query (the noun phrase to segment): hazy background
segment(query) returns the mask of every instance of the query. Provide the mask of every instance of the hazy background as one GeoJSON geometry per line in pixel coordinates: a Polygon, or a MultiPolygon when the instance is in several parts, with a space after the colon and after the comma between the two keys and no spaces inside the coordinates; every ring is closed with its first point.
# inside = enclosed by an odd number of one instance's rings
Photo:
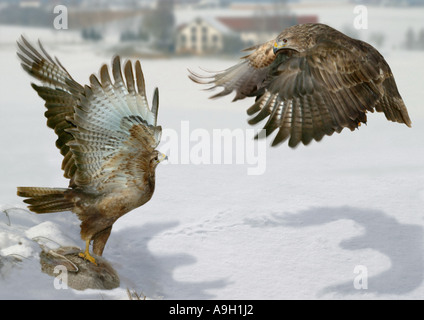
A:
{"type": "Polygon", "coordinates": [[[422,299],[424,295],[424,110],[423,106],[424,72],[424,1],[273,1],[256,3],[252,1],[80,1],[0,1],[0,298],[52,299],[79,298],[126,298],[126,288],[133,289],[152,298],[179,299],[312,299],[320,298],[388,299],[422,299]],[[248,164],[215,165],[162,164],[157,168],[155,193],[151,201],[116,221],[103,256],[114,265],[121,278],[121,288],[107,292],[78,292],[54,289],[52,279],[39,271],[40,246],[33,238],[39,235],[65,245],[85,246],[79,237],[79,220],[71,213],[37,215],[13,208],[25,208],[21,198],[16,197],[16,186],[66,187],[68,183],[60,168],[62,157],[54,144],[56,136],[46,125],[44,103],[30,86],[31,78],[21,69],[16,53],[16,41],[23,33],[33,43],[40,39],[50,54],[58,57],[74,79],[83,84],[115,55],[141,60],[149,102],[155,87],[159,87],[160,103],[158,124],[180,133],[181,121],[188,121],[191,129],[248,129],[246,110],[254,99],[231,102],[232,96],[214,100],[206,99],[210,94],[187,78],[187,69],[223,70],[236,63],[241,55],[240,48],[274,38],[287,25],[310,21],[325,23],[377,47],[390,65],[412,121],[412,128],[387,121],[383,114],[368,114],[368,124],[352,132],[348,130],[292,150],[285,143],[277,148],[268,147],[272,139],[267,140],[266,171],[260,176],[247,176],[248,164]],[[353,287],[356,266],[365,266],[368,271],[368,290],[358,290],[353,287]],[[57,5],[66,5],[68,29],[54,29],[57,14],[52,12],[57,5]],[[9,257],[25,257],[17,268],[6,268],[9,257]]]}
{"type": "Polygon", "coordinates": [[[272,0],[266,1],[232,0],[74,0],[61,1],[52,0],[0,0],[0,46],[9,43],[14,38],[6,35],[12,31],[7,26],[25,27],[52,32],[42,40],[57,43],[86,43],[94,42],[101,46],[105,45],[116,53],[120,52],[131,55],[160,57],[178,55],[226,55],[237,54],[242,48],[266,41],[286,27],[297,23],[316,22],[326,23],[352,36],[371,43],[380,49],[391,49],[424,50],[423,0],[363,0],[339,1],[309,0],[272,0]],[[354,21],[362,11],[357,5],[364,5],[367,10],[365,18],[368,20],[360,25],[366,29],[354,25],[354,21]],[[66,21],[60,19],[62,12],[58,6],[66,6],[66,21]],[[67,29],[56,30],[58,25],[67,29]],[[200,30],[193,30],[197,25],[200,30]],[[58,11],[54,12],[56,6],[58,11]]]}

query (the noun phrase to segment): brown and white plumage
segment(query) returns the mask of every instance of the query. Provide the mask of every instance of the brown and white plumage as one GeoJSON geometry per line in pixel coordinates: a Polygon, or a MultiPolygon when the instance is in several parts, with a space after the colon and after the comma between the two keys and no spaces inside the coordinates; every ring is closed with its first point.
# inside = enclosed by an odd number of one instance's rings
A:
{"type": "Polygon", "coordinates": [[[196,74],[191,71],[189,77],[197,83],[214,85],[209,89],[220,87],[225,88],[211,98],[223,96],[235,91],[235,100],[256,96],[256,102],[247,110],[248,114],[254,116],[249,120],[249,124],[255,124],[268,117],[265,127],[267,136],[277,129],[272,145],[277,145],[289,138],[289,147],[295,147],[301,142],[306,145],[313,140],[320,141],[324,135],[331,135],[335,132],[339,132],[346,127],[353,130],[367,121],[366,112],[383,112],[388,120],[412,126],[407,110],[399,93],[392,73],[389,66],[381,54],[369,44],[349,37],[325,24],[304,24],[286,28],[276,39],[245,50],[255,50],[250,54],[244,57],[240,63],[221,72],[207,76],[196,74]]]}
{"type": "Polygon", "coordinates": [[[120,57],[114,57],[112,64],[112,81],[107,66],[103,65],[100,70],[100,77],[90,75],[90,85],[82,86],[75,81],[57,59],[51,58],[39,42],[39,51],[23,37],[18,42],[19,52],[22,66],[28,73],[41,82],[43,86],[31,85],[45,101],[47,125],[54,130],[58,137],[56,144],[64,158],[62,164],[65,177],[70,179],[69,188],[52,188],[18,187],[18,196],[30,198],[23,201],[29,204],[29,209],[38,213],[46,213],[71,210],[77,214],[81,221],[81,237],[87,244],[85,256],[91,260],[88,250],[89,243],[93,239],[93,253],[101,255],[114,223],[119,217],[149,201],[155,188],[155,170],[158,163],[166,157],[155,150],[160,141],[161,127],[157,125],[158,101],[158,91],[156,87],[151,110],[146,99],[144,78],[139,60],[133,69],[131,61],[127,61],[124,67],[124,78],[122,75],[120,57]]]}

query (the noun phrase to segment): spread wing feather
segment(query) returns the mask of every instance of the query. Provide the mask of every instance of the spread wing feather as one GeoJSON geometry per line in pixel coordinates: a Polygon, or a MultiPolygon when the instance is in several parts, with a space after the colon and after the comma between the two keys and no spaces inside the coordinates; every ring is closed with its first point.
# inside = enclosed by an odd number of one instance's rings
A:
{"type": "Polygon", "coordinates": [[[56,141],[56,146],[64,157],[62,164],[65,178],[71,178],[75,172],[76,168],[71,152],[67,143],[74,138],[64,130],[74,126],[64,119],[68,116],[72,115],[77,101],[74,95],[83,90],[83,87],[76,82],[62,65],[57,58],[53,59],[46,51],[39,41],[40,52],[36,49],[22,36],[17,43],[19,50],[17,54],[20,59],[23,69],[36,79],[41,82],[44,86],[31,85],[37,92],[39,96],[45,100],[47,125],[54,130],[58,137],[56,141]]]}
{"type": "Polygon", "coordinates": [[[198,75],[192,72],[189,77],[195,82],[205,84],[213,84],[212,88],[219,86],[224,87],[223,91],[212,97],[226,95],[235,90],[235,100],[250,96],[256,96],[256,102],[246,111],[250,115],[249,124],[255,124],[269,117],[264,127],[267,136],[278,129],[272,145],[277,145],[289,138],[289,147],[295,147],[301,142],[306,145],[313,140],[320,141],[324,135],[331,135],[346,128],[353,130],[362,122],[366,123],[366,112],[383,112],[388,120],[411,125],[407,110],[397,89],[391,70],[382,56],[371,46],[363,42],[349,38],[343,45],[329,39],[320,41],[313,47],[303,52],[292,50],[281,50],[275,55],[272,51],[274,40],[252,48],[254,52],[243,58],[242,62],[222,72],[209,76],[198,75]]]}
{"type": "Polygon", "coordinates": [[[256,50],[250,54],[242,58],[242,61],[238,64],[218,73],[207,76],[200,75],[190,70],[189,78],[195,82],[202,84],[213,84],[213,86],[207,89],[213,89],[219,86],[225,88],[221,91],[210,98],[215,98],[227,95],[234,91],[237,93],[233,101],[247,97],[256,95],[259,89],[263,86],[263,82],[266,78],[269,72],[269,68],[275,57],[273,53],[273,41],[269,41],[260,46],[254,47],[256,50]]]}
{"type": "Polygon", "coordinates": [[[93,193],[113,192],[114,188],[133,187],[143,188],[143,176],[148,156],[159,144],[161,133],[161,127],[157,125],[158,101],[158,90],[155,88],[152,110],[150,110],[145,93],[145,84],[140,62],[136,61],[134,71],[130,60],[125,65],[123,78],[119,56],[114,58],[112,64],[113,83],[106,65],[102,66],[99,74],[100,80],[94,75],[90,75],[90,86],[82,86],[75,81],[57,59],[52,59],[39,42],[40,51],[33,47],[23,36],[18,43],[20,57],[22,66],[28,73],[41,82],[43,86],[31,85],[45,101],[47,124],[58,136],[56,144],[64,158],[62,164],[65,177],[72,179],[69,186],[76,186],[93,193]]]}
{"type": "MultiPolygon", "coordinates": [[[[143,75],[140,64],[136,62],[135,72],[136,80],[134,80],[133,66],[129,60],[125,65],[124,70],[125,83],[122,76],[119,56],[115,57],[112,64],[113,83],[105,64],[100,71],[100,82],[94,74],[90,78],[90,86],[86,86],[84,92],[79,98],[80,103],[76,106],[74,116],[68,120],[76,126],[68,130],[75,139],[68,143],[75,158],[77,169],[73,181],[78,186],[98,193],[111,192],[116,188],[129,187],[143,187],[144,180],[143,175],[149,159],[146,155],[150,154],[157,146],[160,140],[161,128],[156,126],[157,112],[157,106],[154,114],[149,108],[145,95],[143,75]]],[[[156,100],[159,92],[155,90],[156,100]]]]}

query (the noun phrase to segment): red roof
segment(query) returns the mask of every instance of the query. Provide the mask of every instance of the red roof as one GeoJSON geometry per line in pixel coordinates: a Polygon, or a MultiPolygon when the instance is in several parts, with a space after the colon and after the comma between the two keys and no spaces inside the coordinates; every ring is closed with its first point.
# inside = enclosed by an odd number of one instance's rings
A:
{"type": "Polygon", "coordinates": [[[314,23],[318,23],[318,16],[312,15],[305,15],[303,16],[297,16],[297,24],[314,23]]]}
{"type": "Polygon", "coordinates": [[[229,28],[236,32],[240,32],[264,30],[272,32],[281,32],[285,28],[296,24],[313,23],[318,23],[318,17],[314,15],[305,16],[284,16],[242,17],[218,17],[217,20],[218,20],[229,28]]]}

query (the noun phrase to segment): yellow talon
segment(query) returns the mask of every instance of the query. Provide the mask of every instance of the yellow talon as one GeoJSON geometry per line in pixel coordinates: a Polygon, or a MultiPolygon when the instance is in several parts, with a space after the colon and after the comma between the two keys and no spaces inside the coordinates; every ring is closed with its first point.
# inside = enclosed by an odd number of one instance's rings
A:
{"type": "Polygon", "coordinates": [[[79,253],[79,257],[85,258],[84,259],[89,261],[95,265],[97,266],[97,264],[95,258],[90,255],[89,250],[90,240],[86,240],[86,246],[84,254],[83,252],[81,252],[79,253]]]}

